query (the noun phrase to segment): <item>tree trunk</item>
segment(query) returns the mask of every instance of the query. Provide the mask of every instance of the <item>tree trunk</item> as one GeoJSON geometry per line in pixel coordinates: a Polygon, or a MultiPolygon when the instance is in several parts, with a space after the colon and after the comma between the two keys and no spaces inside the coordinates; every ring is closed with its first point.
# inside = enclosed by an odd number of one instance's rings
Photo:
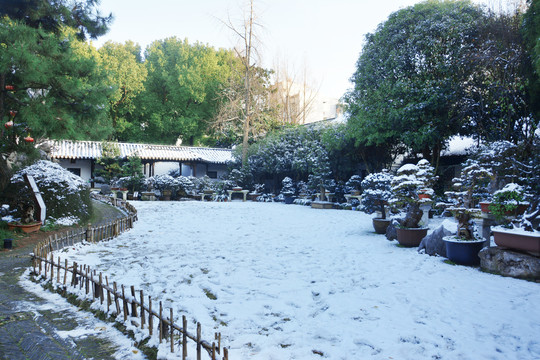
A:
{"type": "Polygon", "coordinates": [[[252,43],[253,17],[254,13],[253,6],[253,0],[250,0],[250,6],[249,23],[246,25],[245,30],[247,34],[244,40],[246,53],[244,62],[245,72],[245,99],[244,97],[245,105],[244,115],[245,117],[243,127],[242,157],[242,166],[245,167],[248,165],[248,160],[247,156],[250,127],[251,107],[250,100],[251,84],[250,80],[251,72],[251,57],[252,43]]]}

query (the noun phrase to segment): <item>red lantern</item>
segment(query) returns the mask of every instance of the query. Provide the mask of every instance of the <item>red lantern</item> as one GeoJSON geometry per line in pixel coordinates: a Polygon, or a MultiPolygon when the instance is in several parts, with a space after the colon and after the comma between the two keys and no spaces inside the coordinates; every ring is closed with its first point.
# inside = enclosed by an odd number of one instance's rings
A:
{"type": "Polygon", "coordinates": [[[30,136],[28,136],[24,138],[25,141],[29,143],[35,142],[34,141],[34,139],[30,136]]]}
{"type": "Polygon", "coordinates": [[[14,110],[10,110],[9,112],[10,116],[15,117],[17,113],[18,112],[14,110]]]}
{"type": "Polygon", "coordinates": [[[5,90],[12,91],[16,90],[14,89],[16,88],[12,85],[5,85],[5,90]]]}
{"type": "Polygon", "coordinates": [[[13,127],[13,121],[9,121],[5,123],[5,128],[8,129],[13,127]]]}

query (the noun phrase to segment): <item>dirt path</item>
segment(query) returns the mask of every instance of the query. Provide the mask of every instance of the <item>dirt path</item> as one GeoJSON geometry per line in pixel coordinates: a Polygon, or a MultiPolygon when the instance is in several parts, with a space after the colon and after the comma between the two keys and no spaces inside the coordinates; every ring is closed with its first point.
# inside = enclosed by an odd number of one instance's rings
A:
{"type": "MultiPolygon", "coordinates": [[[[112,343],[97,336],[90,336],[78,338],[60,337],[58,331],[68,331],[79,327],[80,318],[71,310],[62,309],[58,311],[47,308],[45,300],[38,297],[20,286],[19,280],[25,269],[31,266],[31,259],[30,254],[37,243],[56,233],[62,233],[69,230],[65,228],[51,232],[45,232],[41,231],[16,239],[16,247],[12,250],[6,250],[0,251],[0,359],[16,360],[21,359],[29,360],[40,359],[114,359],[115,347],[112,343]]],[[[97,221],[93,225],[104,223],[123,216],[121,212],[113,207],[94,200],[94,209],[97,221]]]]}

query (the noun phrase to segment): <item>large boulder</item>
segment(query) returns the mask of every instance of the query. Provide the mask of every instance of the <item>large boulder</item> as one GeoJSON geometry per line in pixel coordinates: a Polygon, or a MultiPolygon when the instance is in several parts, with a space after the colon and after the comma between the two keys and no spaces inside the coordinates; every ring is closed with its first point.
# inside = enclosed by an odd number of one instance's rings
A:
{"type": "Polygon", "coordinates": [[[418,248],[418,252],[423,253],[430,255],[438,255],[446,257],[446,246],[443,240],[444,237],[449,236],[455,234],[449,230],[443,225],[441,225],[430,234],[423,238],[418,248]]]}
{"type": "Polygon", "coordinates": [[[495,247],[481,249],[479,255],[481,263],[481,268],[485,271],[511,277],[533,280],[540,280],[540,257],[535,256],[495,247]]]}

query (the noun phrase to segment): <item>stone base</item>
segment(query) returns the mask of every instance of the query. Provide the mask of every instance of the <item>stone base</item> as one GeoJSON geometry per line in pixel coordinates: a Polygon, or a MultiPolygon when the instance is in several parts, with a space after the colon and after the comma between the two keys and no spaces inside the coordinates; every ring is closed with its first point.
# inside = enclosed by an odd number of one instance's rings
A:
{"type": "Polygon", "coordinates": [[[511,277],[532,280],[540,281],[540,257],[530,255],[500,248],[498,247],[483,248],[479,254],[482,270],[489,272],[511,277]]]}
{"type": "Polygon", "coordinates": [[[332,209],[333,207],[333,203],[329,202],[319,201],[315,201],[311,203],[311,207],[317,209],[332,209]]]}

